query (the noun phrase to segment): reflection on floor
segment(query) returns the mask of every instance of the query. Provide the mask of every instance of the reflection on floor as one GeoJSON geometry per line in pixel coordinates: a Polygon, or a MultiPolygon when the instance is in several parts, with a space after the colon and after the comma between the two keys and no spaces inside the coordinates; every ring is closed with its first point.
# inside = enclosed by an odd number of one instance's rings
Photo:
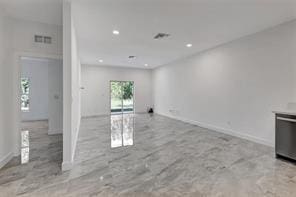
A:
{"type": "Polygon", "coordinates": [[[21,143],[21,156],[10,161],[4,168],[0,170],[0,197],[12,196],[28,193],[29,193],[39,188],[47,182],[48,177],[54,177],[61,173],[62,151],[62,135],[47,136],[48,128],[48,121],[33,121],[31,122],[22,122],[21,143]]]}
{"type": "MultiPolygon", "coordinates": [[[[296,191],[296,168],[294,164],[275,159],[273,149],[268,147],[245,140],[219,133],[157,115],[153,116],[143,114],[134,116],[133,146],[110,148],[110,117],[95,117],[82,119],[73,169],[69,172],[61,173],[53,167],[54,163],[48,164],[31,166],[32,158],[28,164],[13,167],[14,170],[0,169],[0,194],[6,196],[18,194],[22,196],[116,196],[200,196],[251,197],[272,196],[295,197],[296,191]]],[[[30,148],[34,140],[30,138],[30,148]]],[[[34,153],[30,150],[30,157],[34,153]]]]}
{"type": "Polygon", "coordinates": [[[112,115],[110,119],[111,123],[110,129],[111,131],[111,148],[114,148],[124,146],[129,146],[133,145],[134,124],[134,115],[133,113],[131,114],[120,114],[112,115]]]}
{"type": "Polygon", "coordinates": [[[22,130],[21,133],[21,164],[24,164],[29,162],[29,150],[30,152],[29,144],[29,130],[22,130]]]}

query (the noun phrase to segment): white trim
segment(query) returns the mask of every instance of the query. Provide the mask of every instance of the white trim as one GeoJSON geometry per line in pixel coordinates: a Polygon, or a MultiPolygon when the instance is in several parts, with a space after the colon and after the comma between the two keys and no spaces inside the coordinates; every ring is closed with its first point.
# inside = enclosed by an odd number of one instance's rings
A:
{"type": "MultiPolygon", "coordinates": [[[[113,114],[108,113],[110,114],[94,114],[82,115],[81,119],[82,117],[82,119],[89,118],[104,117],[112,115],[113,114]]],[[[141,111],[139,112],[134,112],[136,113],[132,112],[130,113],[139,114],[149,114],[145,111],[141,111]]],[[[119,113],[120,115],[120,112],[119,113]]]]}
{"type": "Polygon", "coordinates": [[[62,171],[67,171],[72,169],[73,165],[73,161],[71,162],[62,162],[62,171]]]}
{"type": "Polygon", "coordinates": [[[226,134],[240,138],[244,139],[261,144],[271,147],[275,147],[274,142],[273,142],[260,138],[246,134],[243,134],[237,131],[231,130],[232,129],[227,129],[216,126],[206,123],[198,122],[200,121],[191,120],[180,117],[170,115],[159,112],[154,112],[157,114],[171,118],[177,120],[195,125],[208,129],[218,132],[226,134]]]}
{"type": "Polygon", "coordinates": [[[71,157],[71,161],[63,161],[62,164],[62,171],[67,171],[72,169],[74,164],[74,159],[76,150],[77,142],[78,137],[80,128],[80,121],[79,123],[79,127],[74,140],[74,145],[75,143],[71,157]]]}
{"type": "Polygon", "coordinates": [[[11,152],[10,151],[7,155],[0,159],[0,169],[6,165],[13,157],[15,155],[11,152]]]}
{"type": "Polygon", "coordinates": [[[74,146],[71,158],[72,158],[72,163],[74,160],[76,150],[78,137],[80,130],[80,121],[81,117],[79,120],[78,126],[75,137],[74,142],[75,145],[74,146]]]}
{"type": "Polygon", "coordinates": [[[17,150],[13,152],[13,157],[17,157],[21,155],[21,150],[17,150]]]}
{"type": "Polygon", "coordinates": [[[29,122],[42,121],[48,121],[48,117],[47,119],[26,119],[20,121],[22,122],[29,122]]]}
{"type": "Polygon", "coordinates": [[[105,114],[101,113],[103,114],[94,114],[82,115],[81,119],[82,118],[83,119],[84,118],[88,118],[101,117],[110,116],[110,114],[105,114]]]}
{"type": "Polygon", "coordinates": [[[48,130],[48,135],[52,135],[61,134],[63,133],[62,129],[58,129],[60,130],[48,130]]]}
{"type": "Polygon", "coordinates": [[[23,57],[36,58],[49,59],[62,60],[63,58],[62,54],[46,53],[31,52],[25,51],[16,51],[15,53],[17,57],[21,58],[23,57]]]}
{"type": "Polygon", "coordinates": [[[72,169],[74,164],[74,159],[76,150],[78,137],[80,129],[80,123],[81,117],[79,120],[79,124],[78,122],[79,125],[77,129],[79,130],[76,133],[74,141],[74,146],[73,151],[69,154],[71,154],[71,161],[63,161],[62,164],[62,171],[67,171],[72,169]]]}

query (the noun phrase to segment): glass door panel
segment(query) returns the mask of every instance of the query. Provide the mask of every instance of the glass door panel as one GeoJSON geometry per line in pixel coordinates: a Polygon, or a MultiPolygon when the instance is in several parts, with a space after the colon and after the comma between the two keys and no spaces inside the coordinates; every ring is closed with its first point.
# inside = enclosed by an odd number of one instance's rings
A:
{"type": "Polygon", "coordinates": [[[126,81],[128,82],[122,82],[122,90],[123,96],[122,94],[123,106],[123,112],[126,113],[130,113],[134,111],[134,103],[133,99],[134,89],[134,83],[130,81],[126,81]]]}
{"type": "Polygon", "coordinates": [[[112,81],[110,82],[111,106],[111,114],[122,113],[133,113],[134,111],[134,82],[130,81],[112,81]]]}
{"type": "Polygon", "coordinates": [[[122,113],[122,87],[121,82],[117,81],[112,81],[110,82],[111,100],[111,113],[122,113]]]}

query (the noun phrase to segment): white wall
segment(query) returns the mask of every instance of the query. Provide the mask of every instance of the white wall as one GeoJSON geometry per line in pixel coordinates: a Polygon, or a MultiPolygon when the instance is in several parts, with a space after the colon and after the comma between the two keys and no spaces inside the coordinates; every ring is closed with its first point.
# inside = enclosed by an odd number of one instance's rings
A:
{"type": "MultiPolygon", "coordinates": [[[[294,101],[292,102],[296,103],[296,64],[294,67],[294,101]]],[[[296,54],[294,57],[294,61],[296,62],[296,54]]]]}
{"type": "MultiPolygon", "coordinates": [[[[81,67],[80,60],[78,54],[78,48],[77,43],[76,32],[74,23],[73,18],[71,20],[71,49],[72,77],[72,107],[71,105],[72,111],[72,121],[71,119],[72,127],[72,162],[75,154],[76,144],[80,127],[81,113],[81,104],[80,89],[80,85],[81,67]]],[[[71,17],[74,17],[72,15],[71,13],[71,17]]]]}
{"type": "Polygon", "coordinates": [[[9,84],[12,84],[12,93],[11,98],[12,104],[9,108],[12,112],[10,119],[12,120],[11,125],[11,131],[13,135],[14,142],[13,143],[15,147],[14,150],[14,154],[16,155],[20,153],[20,124],[21,119],[20,102],[20,81],[21,73],[20,58],[24,56],[29,57],[61,59],[62,47],[62,26],[52,25],[37,22],[21,20],[21,19],[8,18],[7,22],[10,30],[8,40],[10,40],[9,51],[9,67],[11,68],[12,76],[10,79],[9,84]],[[48,35],[52,36],[52,44],[37,44],[33,42],[35,34],[48,35]]]}
{"type": "Polygon", "coordinates": [[[21,20],[19,19],[9,18],[9,22],[13,29],[12,36],[13,36],[12,43],[12,47],[15,51],[22,52],[30,52],[42,54],[52,54],[61,55],[63,47],[62,38],[62,26],[46,24],[37,22],[21,20]],[[34,43],[34,35],[43,35],[52,37],[52,44],[34,43]]]}
{"type": "Polygon", "coordinates": [[[63,170],[70,169],[72,164],[72,145],[71,140],[72,130],[71,132],[72,126],[71,121],[72,111],[71,107],[72,103],[72,80],[71,73],[72,75],[71,60],[71,23],[71,3],[64,1],[63,4],[63,83],[63,104],[64,102],[63,109],[63,162],[62,166],[63,170]]]}
{"type": "Polygon", "coordinates": [[[21,71],[22,69],[21,78],[29,78],[29,87],[30,85],[29,94],[30,103],[29,106],[29,111],[22,112],[22,121],[35,120],[48,120],[48,96],[49,98],[48,89],[49,80],[48,75],[48,60],[44,59],[23,58],[20,60],[21,64],[21,71]]]}
{"type": "Polygon", "coordinates": [[[40,58],[22,57],[20,63],[22,72],[21,77],[29,78],[30,88],[30,92],[29,96],[30,100],[29,112],[22,112],[22,121],[41,120],[49,120],[49,134],[55,134],[62,133],[62,117],[63,113],[62,108],[63,103],[62,100],[62,83],[63,85],[62,76],[62,60],[50,59],[44,58],[40,58]]]}
{"type": "Polygon", "coordinates": [[[8,61],[7,57],[8,57],[7,51],[8,45],[7,38],[8,34],[7,33],[8,27],[6,23],[6,18],[2,9],[0,7],[0,90],[1,88],[0,95],[0,152],[0,168],[4,166],[13,156],[13,136],[11,133],[11,121],[9,118],[11,117],[11,113],[10,109],[11,105],[12,85],[9,83],[12,76],[11,72],[11,68],[7,66],[8,61]]]}
{"type": "MultiPolygon", "coordinates": [[[[0,118],[5,123],[1,127],[6,131],[3,136],[1,132],[1,139],[5,139],[5,149],[1,147],[0,152],[2,151],[10,155],[18,155],[20,152],[20,123],[21,119],[20,102],[20,80],[21,74],[20,57],[25,56],[53,58],[61,58],[62,46],[61,40],[62,40],[62,26],[50,25],[41,23],[22,20],[9,17],[2,17],[3,12],[0,10],[1,16],[0,23],[3,23],[4,27],[1,25],[0,32],[0,37],[4,35],[3,41],[5,44],[0,46],[1,49],[5,48],[3,57],[0,61],[5,63],[1,65],[1,79],[6,83],[2,83],[4,86],[1,92],[1,98],[5,100],[4,105],[0,110],[2,114],[6,114],[4,118],[0,118]],[[44,35],[51,35],[53,38],[53,45],[37,45],[33,43],[33,38],[36,33],[44,35]]],[[[0,161],[2,159],[0,154],[0,161]]]]}
{"type": "Polygon", "coordinates": [[[295,98],[295,70],[296,63],[295,59],[296,45],[296,21],[294,21],[232,42],[170,64],[161,67],[154,70],[153,74],[154,88],[154,99],[156,112],[162,114],[193,122],[209,128],[247,138],[262,143],[270,145],[274,145],[274,117],[272,110],[284,107],[295,98]]]}
{"type": "Polygon", "coordinates": [[[82,91],[82,116],[106,115],[110,113],[110,80],[134,81],[135,89],[135,112],[138,113],[142,112],[146,112],[147,108],[152,106],[152,80],[151,70],[142,69],[122,68],[100,66],[90,65],[83,65],[81,73],[82,73],[82,85],[84,88],[82,91]]]}
{"type": "Polygon", "coordinates": [[[63,109],[63,160],[62,169],[67,170],[71,169],[73,162],[75,151],[78,134],[80,125],[80,79],[80,61],[78,57],[77,43],[76,39],[74,23],[72,17],[72,8],[70,2],[64,1],[63,4],[63,69],[63,104],[64,102],[63,109]]]}
{"type": "Polygon", "coordinates": [[[48,87],[48,96],[49,94],[48,101],[48,113],[49,121],[48,123],[49,127],[48,134],[51,135],[55,134],[59,134],[63,132],[63,69],[62,60],[56,60],[52,59],[48,61],[48,80],[49,78],[48,87]]]}

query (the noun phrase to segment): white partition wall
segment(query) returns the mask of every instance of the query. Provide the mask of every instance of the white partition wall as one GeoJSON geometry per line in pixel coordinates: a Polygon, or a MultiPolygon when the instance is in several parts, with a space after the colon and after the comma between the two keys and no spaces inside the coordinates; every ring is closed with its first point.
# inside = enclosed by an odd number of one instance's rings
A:
{"type": "Polygon", "coordinates": [[[11,119],[10,121],[11,113],[11,108],[10,110],[11,103],[11,99],[10,95],[12,94],[12,83],[11,79],[12,69],[11,67],[7,66],[8,61],[7,56],[8,51],[7,40],[7,36],[6,29],[7,31],[6,19],[4,14],[4,10],[0,9],[0,90],[1,88],[0,97],[0,154],[0,169],[12,158],[14,149],[13,138],[13,133],[9,131],[11,131],[11,119]]]}
{"type": "Polygon", "coordinates": [[[63,67],[62,60],[51,60],[50,62],[49,60],[48,71],[48,76],[49,80],[48,85],[48,96],[49,94],[48,103],[48,117],[49,115],[48,124],[49,128],[48,133],[49,135],[56,134],[61,134],[63,131],[63,67]]]}
{"type": "Polygon", "coordinates": [[[72,10],[70,2],[64,0],[63,5],[63,160],[62,169],[67,170],[71,169],[73,162],[75,152],[77,137],[79,132],[80,118],[80,61],[78,57],[78,53],[77,46],[75,30],[71,12],[72,10]]]}

